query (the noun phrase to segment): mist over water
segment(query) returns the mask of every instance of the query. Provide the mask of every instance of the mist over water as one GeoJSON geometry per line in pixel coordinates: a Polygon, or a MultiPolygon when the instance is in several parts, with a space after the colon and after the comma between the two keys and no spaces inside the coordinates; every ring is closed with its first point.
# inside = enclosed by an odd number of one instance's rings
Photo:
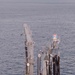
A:
{"type": "MultiPolygon", "coordinates": [[[[59,36],[61,40],[60,44],[59,48],[60,47],[61,66],[61,75],[75,75],[75,38],[74,40],[75,34],[75,1],[73,0],[40,0],[36,1],[38,0],[0,0],[0,75],[24,75],[25,71],[25,58],[24,41],[25,41],[24,37],[24,31],[23,24],[26,23],[29,25],[32,31],[33,37],[33,39],[35,43],[35,47],[34,51],[35,59],[36,60],[36,57],[37,53],[42,47],[43,46],[48,45],[46,44],[51,43],[52,37],[52,36],[55,32],[59,36]],[[22,33],[23,35],[21,35],[22,33]]],[[[36,75],[36,62],[34,68],[35,66],[34,74],[36,75]]]]}

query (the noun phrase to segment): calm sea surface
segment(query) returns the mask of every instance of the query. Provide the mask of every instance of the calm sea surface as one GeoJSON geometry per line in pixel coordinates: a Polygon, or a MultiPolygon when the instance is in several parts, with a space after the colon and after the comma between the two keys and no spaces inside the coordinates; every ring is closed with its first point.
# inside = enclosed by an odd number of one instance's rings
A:
{"type": "MultiPolygon", "coordinates": [[[[46,1],[38,2],[30,2],[22,0],[0,0],[0,75],[24,75],[25,69],[25,57],[24,42],[24,31],[23,24],[26,23],[30,26],[31,29],[33,34],[33,38],[35,42],[35,51],[34,49],[35,60],[36,60],[36,56],[38,51],[43,48],[41,47],[44,46],[48,43],[50,43],[51,38],[52,40],[52,35],[55,33],[57,33],[61,40],[60,44],[60,48],[61,66],[61,75],[75,75],[75,3],[73,2],[66,3],[64,2],[45,2],[46,1]],[[23,35],[21,35],[22,33],[23,35]]],[[[35,66],[34,74],[36,75],[36,62],[34,68],[35,66]]]]}

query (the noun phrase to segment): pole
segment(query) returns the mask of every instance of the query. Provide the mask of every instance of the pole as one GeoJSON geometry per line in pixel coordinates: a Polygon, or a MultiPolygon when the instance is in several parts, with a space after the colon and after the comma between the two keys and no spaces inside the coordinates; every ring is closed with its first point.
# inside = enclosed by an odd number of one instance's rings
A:
{"type": "Polygon", "coordinates": [[[53,57],[53,75],[57,75],[55,73],[55,57],[53,57]]]}
{"type": "Polygon", "coordinates": [[[51,62],[50,58],[51,58],[49,53],[49,75],[52,75],[51,66],[51,62]]]}
{"type": "Polygon", "coordinates": [[[57,72],[58,70],[58,75],[60,75],[60,57],[58,56],[57,68],[58,69],[57,72]]]}
{"type": "Polygon", "coordinates": [[[37,75],[40,75],[41,73],[41,54],[38,54],[37,59],[37,75]]]}

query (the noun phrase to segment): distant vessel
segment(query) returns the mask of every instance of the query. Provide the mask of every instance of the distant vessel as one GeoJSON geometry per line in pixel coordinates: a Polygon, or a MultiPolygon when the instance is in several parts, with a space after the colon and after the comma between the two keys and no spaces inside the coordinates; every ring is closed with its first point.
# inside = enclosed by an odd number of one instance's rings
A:
{"type": "MultiPolygon", "coordinates": [[[[37,75],[60,75],[60,55],[55,53],[53,54],[54,49],[56,52],[58,48],[59,49],[58,47],[59,41],[58,37],[57,39],[57,34],[54,34],[53,36],[53,40],[51,46],[49,47],[48,45],[45,49],[45,51],[42,51],[42,50],[38,53],[37,60],[37,75]]],[[[26,67],[25,71],[25,75],[34,75],[33,71],[34,67],[34,43],[32,38],[32,34],[30,30],[30,29],[27,24],[24,24],[25,39],[25,51],[26,59],[25,66],[26,64],[25,68],[26,67]]]]}

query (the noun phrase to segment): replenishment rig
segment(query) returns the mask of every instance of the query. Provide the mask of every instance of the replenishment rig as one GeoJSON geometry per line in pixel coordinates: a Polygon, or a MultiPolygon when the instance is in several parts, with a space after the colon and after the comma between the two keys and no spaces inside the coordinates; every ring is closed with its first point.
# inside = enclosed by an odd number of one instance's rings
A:
{"type": "MultiPolygon", "coordinates": [[[[58,52],[59,48],[58,45],[60,41],[59,40],[57,37],[57,34],[55,34],[54,33],[52,42],[50,46],[46,46],[44,50],[42,51],[43,50],[39,51],[39,52],[37,56],[37,75],[60,75],[60,53],[58,53],[59,51],[58,52]]],[[[34,75],[34,42],[32,38],[32,34],[30,30],[30,29],[27,24],[24,24],[25,39],[25,59],[26,57],[25,62],[25,75],[34,75]]]]}

